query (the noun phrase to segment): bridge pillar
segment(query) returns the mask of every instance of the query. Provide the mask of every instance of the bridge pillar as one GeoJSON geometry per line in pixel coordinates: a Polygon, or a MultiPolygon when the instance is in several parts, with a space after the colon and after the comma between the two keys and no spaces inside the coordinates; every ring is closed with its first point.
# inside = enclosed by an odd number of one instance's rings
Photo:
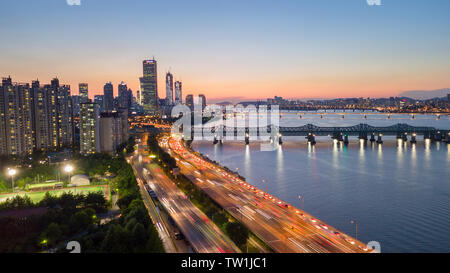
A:
{"type": "Polygon", "coordinates": [[[402,133],[402,140],[406,142],[407,142],[408,138],[407,140],[407,133],[406,131],[403,135],[402,133]]]}
{"type": "Polygon", "coordinates": [[[383,143],[382,138],[382,134],[380,133],[379,132],[378,137],[376,142],[379,144],[382,144],[383,143]]]}
{"type": "Polygon", "coordinates": [[[370,143],[371,142],[375,142],[375,133],[371,133],[370,143]]]}
{"type": "Polygon", "coordinates": [[[442,141],[442,134],[439,130],[435,136],[435,140],[438,141],[442,141]]]}
{"type": "Polygon", "coordinates": [[[412,133],[411,138],[411,143],[413,144],[417,143],[416,138],[416,133],[412,133]]]}
{"type": "Polygon", "coordinates": [[[249,145],[250,141],[249,135],[247,133],[245,136],[245,144],[248,145],[249,145]]]}
{"type": "Polygon", "coordinates": [[[343,142],[344,140],[344,145],[348,145],[349,143],[348,135],[344,135],[344,139],[343,142]]]}
{"type": "Polygon", "coordinates": [[[450,132],[447,132],[445,139],[445,142],[449,144],[450,144],[450,132]]]}
{"type": "Polygon", "coordinates": [[[281,134],[280,136],[279,134],[278,139],[279,145],[282,145],[283,143],[281,134]]]}
{"type": "Polygon", "coordinates": [[[307,139],[308,143],[312,144],[310,145],[315,145],[316,143],[315,139],[315,135],[314,135],[310,133],[308,133],[307,139]]]}
{"type": "Polygon", "coordinates": [[[218,142],[218,140],[216,136],[214,136],[213,144],[216,145],[218,142]]]}
{"type": "Polygon", "coordinates": [[[365,141],[369,140],[368,139],[367,134],[366,132],[360,132],[359,135],[358,139],[359,137],[360,141],[361,139],[365,141]]]}

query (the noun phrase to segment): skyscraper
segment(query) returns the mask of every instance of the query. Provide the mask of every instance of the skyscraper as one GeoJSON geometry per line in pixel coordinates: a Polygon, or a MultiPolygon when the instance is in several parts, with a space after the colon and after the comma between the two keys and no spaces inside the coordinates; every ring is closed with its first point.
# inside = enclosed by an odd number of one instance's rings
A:
{"type": "Polygon", "coordinates": [[[173,76],[169,71],[166,75],[166,105],[170,105],[169,106],[173,104],[173,97],[174,89],[173,76]]]}
{"type": "Polygon", "coordinates": [[[118,87],[118,91],[119,97],[118,95],[119,108],[125,109],[129,109],[128,110],[131,108],[132,96],[132,91],[128,89],[126,83],[122,82],[120,83],[118,87]]]}
{"type": "Polygon", "coordinates": [[[95,95],[94,98],[94,102],[98,104],[99,105],[99,109],[100,113],[104,112],[104,95],[95,95]]]}
{"type": "Polygon", "coordinates": [[[186,102],[186,106],[188,106],[191,110],[192,111],[194,107],[194,101],[193,96],[192,94],[188,94],[186,97],[185,104],[186,102]]]}
{"type": "Polygon", "coordinates": [[[175,84],[175,104],[183,103],[182,102],[182,82],[178,81],[176,81],[175,84]]]}
{"type": "Polygon", "coordinates": [[[113,86],[111,82],[109,82],[104,85],[104,101],[103,110],[106,111],[113,111],[114,109],[114,99],[113,90],[113,86]]]}
{"type": "Polygon", "coordinates": [[[81,83],[79,84],[79,88],[80,102],[83,103],[88,102],[89,98],[88,97],[88,84],[86,83],[81,83]]]}
{"type": "Polygon", "coordinates": [[[83,155],[88,155],[93,154],[100,151],[99,122],[99,108],[98,104],[90,102],[85,103],[81,103],[80,106],[80,153],[83,155]]]}
{"type": "Polygon", "coordinates": [[[143,107],[146,114],[154,115],[157,114],[158,108],[158,102],[157,79],[157,64],[156,60],[143,60],[143,75],[141,84],[142,86],[141,98],[143,107]]]}

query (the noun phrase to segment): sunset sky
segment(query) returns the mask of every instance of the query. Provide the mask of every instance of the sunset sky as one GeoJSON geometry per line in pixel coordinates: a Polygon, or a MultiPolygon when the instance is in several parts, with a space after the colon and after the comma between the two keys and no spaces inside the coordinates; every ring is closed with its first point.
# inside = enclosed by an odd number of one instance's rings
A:
{"type": "Polygon", "coordinates": [[[117,85],[124,80],[135,92],[139,87],[139,78],[142,74],[142,60],[154,56],[158,63],[160,97],[165,97],[165,72],[171,70],[176,80],[183,81],[183,93],[204,93],[208,99],[223,100],[266,98],[276,95],[291,98],[378,97],[395,95],[406,90],[430,90],[450,87],[450,0],[382,0],[382,6],[370,6],[363,0],[159,0],[81,0],[81,6],[68,6],[65,0],[1,0],[0,31],[0,76],[11,76],[16,82],[30,82],[37,77],[44,84],[56,76],[64,83],[72,85],[72,94],[78,94],[78,82],[88,82],[91,96],[103,93],[104,82],[112,81],[117,95],[117,85]]]}

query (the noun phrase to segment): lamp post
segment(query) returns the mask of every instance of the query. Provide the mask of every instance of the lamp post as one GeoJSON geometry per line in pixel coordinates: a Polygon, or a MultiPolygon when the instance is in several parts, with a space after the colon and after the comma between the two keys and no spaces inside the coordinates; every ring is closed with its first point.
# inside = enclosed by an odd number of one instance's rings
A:
{"type": "Polygon", "coordinates": [[[73,166],[69,164],[64,167],[64,171],[68,174],[68,184],[70,184],[70,175],[73,170],[73,166]]]}
{"type": "Polygon", "coordinates": [[[350,222],[351,224],[355,224],[356,232],[356,237],[355,237],[357,241],[358,239],[358,225],[356,221],[357,220],[351,220],[350,222]]]}
{"type": "Polygon", "coordinates": [[[269,194],[268,187],[268,183],[263,179],[262,178],[262,182],[265,183],[267,188],[266,193],[269,194]]]}
{"type": "Polygon", "coordinates": [[[15,169],[8,169],[8,174],[11,178],[12,188],[12,192],[14,192],[14,177],[17,173],[17,170],[15,169]]]}
{"type": "Polygon", "coordinates": [[[302,209],[304,212],[304,197],[302,195],[298,195],[298,199],[301,199],[302,203],[302,209]]]}

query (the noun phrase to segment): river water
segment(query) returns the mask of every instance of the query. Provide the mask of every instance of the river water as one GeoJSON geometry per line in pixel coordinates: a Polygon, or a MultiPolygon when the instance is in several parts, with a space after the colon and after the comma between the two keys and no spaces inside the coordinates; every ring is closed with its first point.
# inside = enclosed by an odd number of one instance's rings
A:
{"type": "MultiPolygon", "coordinates": [[[[247,146],[242,142],[226,142],[222,145],[214,145],[209,141],[196,141],[192,144],[194,149],[230,168],[236,170],[252,184],[294,205],[301,208],[300,194],[304,197],[305,211],[350,235],[356,236],[356,226],[349,221],[354,220],[358,225],[358,239],[364,242],[377,241],[381,244],[381,252],[450,252],[450,145],[443,142],[426,142],[419,136],[417,144],[399,142],[393,137],[383,137],[384,144],[361,143],[356,137],[352,137],[348,146],[338,143],[333,143],[329,137],[318,137],[316,146],[309,146],[303,137],[285,137],[282,147],[273,152],[261,151],[260,143],[254,142],[247,146]]],[[[417,115],[412,119],[411,115],[393,115],[389,118],[383,114],[350,114],[343,117],[338,112],[321,116],[317,114],[303,114],[301,119],[298,113],[283,113],[280,126],[299,126],[309,123],[319,126],[348,126],[364,123],[375,126],[386,126],[398,123],[405,123],[416,126],[430,126],[440,129],[450,129],[450,120],[449,116],[417,115]]]]}

